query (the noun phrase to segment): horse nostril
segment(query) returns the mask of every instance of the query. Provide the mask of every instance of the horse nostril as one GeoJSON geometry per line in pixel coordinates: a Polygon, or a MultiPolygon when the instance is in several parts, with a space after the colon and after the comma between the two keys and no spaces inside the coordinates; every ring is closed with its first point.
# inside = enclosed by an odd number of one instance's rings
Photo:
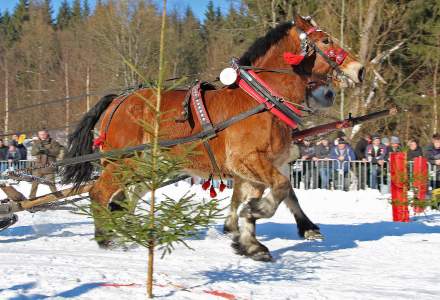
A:
{"type": "Polygon", "coordinates": [[[325,93],[325,97],[329,100],[333,101],[334,99],[334,94],[332,90],[328,90],[326,94],[325,93]]]}
{"type": "Polygon", "coordinates": [[[358,73],[358,78],[359,82],[363,82],[365,78],[365,68],[364,67],[360,68],[360,69],[358,73]]]}

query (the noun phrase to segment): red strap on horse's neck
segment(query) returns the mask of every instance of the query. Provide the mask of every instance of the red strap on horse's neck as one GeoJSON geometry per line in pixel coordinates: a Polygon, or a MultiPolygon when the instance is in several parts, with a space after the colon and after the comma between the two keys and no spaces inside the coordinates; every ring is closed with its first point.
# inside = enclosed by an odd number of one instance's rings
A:
{"type": "MultiPolygon", "coordinates": [[[[296,122],[288,117],[282,112],[269,103],[264,97],[250,86],[246,81],[239,77],[237,83],[242,89],[259,103],[264,103],[269,111],[290,127],[296,129],[298,126],[296,122]]],[[[252,70],[248,70],[248,73],[252,75],[254,78],[274,96],[282,98],[278,93],[273,90],[252,70]]],[[[296,114],[300,116],[302,115],[300,110],[299,110],[293,105],[287,102],[282,103],[290,109],[296,114]]]]}

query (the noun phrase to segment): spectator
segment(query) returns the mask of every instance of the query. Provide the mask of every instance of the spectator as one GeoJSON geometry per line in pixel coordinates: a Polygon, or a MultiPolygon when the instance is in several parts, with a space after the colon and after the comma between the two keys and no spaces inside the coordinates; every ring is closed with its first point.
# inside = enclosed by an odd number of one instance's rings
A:
{"type": "Polygon", "coordinates": [[[421,147],[419,146],[418,142],[419,141],[414,138],[413,138],[408,141],[408,145],[409,149],[407,153],[407,160],[409,161],[413,161],[415,157],[423,156],[423,152],[421,147]]]}
{"type": "Polygon", "coordinates": [[[387,151],[387,156],[389,156],[389,153],[397,152],[401,152],[401,146],[400,139],[396,136],[392,136],[391,139],[390,146],[388,146],[387,151]]]}
{"type": "Polygon", "coordinates": [[[357,143],[355,147],[355,153],[358,160],[362,160],[366,158],[365,154],[366,152],[367,147],[371,142],[371,135],[369,134],[365,134],[357,143]]]}
{"type": "Polygon", "coordinates": [[[20,159],[21,160],[25,160],[24,159],[21,152],[20,152],[14,144],[10,144],[8,148],[7,157],[9,168],[14,169],[14,168],[18,168],[20,159]]]}
{"type": "Polygon", "coordinates": [[[330,188],[329,187],[329,179],[330,165],[331,161],[329,160],[330,158],[331,147],[328,139],[326,138],[322,138],[318,146],[316,148],[316,153],[312,160],[316,161],[316,162],[320,177],[321,183],[321,188],[326,189],[330,188]]]}
{"type": "Polygon", "coordinates": [[[384,146],[388,148],[389,147],[391,146],[390,139],[389,141],[388,137],[383,137],[381,140],[381,142],[384,146]]]}
{"type": "Polygon", "coordinates": [[[339,140],[343,139],[341,140],[346,140],[346,135],[343,131],[339,131],[338,130],[337,135],[336,139],[333,141],[333,145],[336,146],[338,145],[339,141],[339,140]]]}
{"type": "Polygon", "coordinates": [[[0,140],[0,173],[3,173],[8,167],[7,157],[8,151],[8,147],[5,145],[3,140],[1,138],[0,140]]]}
{"type": "Polygon", "coordinates": [[[437,133],[433,135],[432,140],[432,144],[426,148],[425,152],[425,156],[433,167],[435,171],[435,176],[432,181],[431,183],[434,189],[440,188],[440,134],[438,133],[437,133]]]}
{"type": "MultiPolygon", "coordinates": [[[[42,130],[38,132],[38,139],[33,142],[31,154],[35,157],[36,161],[36,166],[39,167],[35,172],[34,176],[35,175],[48,181],[48,185],[50,189],[53,193],[57,192],[55,184],[55,174],[56,168],[49,165],[56,162],[57,156],[60,154],[61,146],[59,143],[51,138],[47,130],[42,130]]],[[[37,192],[38,186],[38,182],[34,181],[32,184],[31,190],[29,198],[35,198],[37,192]]]]}
{"type": "Polygon", "coordinates": [[[27,150],[23,144],[22,141],[24,139],[20,138],[20,133],[14,133],[16,134],[12,135],[12,139],[11,144],[15,146],[18,152],[19,151],[20,153],[23,161],[27,159],[27,150]]]}
{"type": "Polygon", "coordinates": [[[365,157],[364,161],[370,162],[370,182],[371,188],[376,189],[378,188],[377,179],[382,174],[381,170],[384,166],[385,160],[387,154],[387,150],[385,146],[381,144],[381,140],[379,136],[374,136],[372,139],[372,144],[367,146],[365,154],[366,159],[365,157]]]}
{"type": "Polygon", "coordinates": [[[0,139],[0,161],[6,161],[7,159],[8,148],[4,143],[3,139],[0,139]]]}
{"type": "MultiPolygon", "coordinates": [[[[341,138],[338,142],[338,145],[331,150],[330,154],[330,158],[337,160],[337,162],[334,167],[337,173],[344,176],[337,176],[337,178],[346,178],[346,174],[348,173],[349,169],[349,164],[343,162],[347,162],[355,160],[356,158],[355,154],[353,150],[350,146],[345,140],[341,138]]],[[[339,184],[344,190],[348,190],[348,183],[346,184],[343,182],[339,182],[339,184]]]]}
{"type": "Polygon", "coordinates": [[[315,155],[315,148],[312,144],[310,139],[306,138],[300,146],[300,156],[303,161],[302,164],[302,179],[304,183],[304,188],[307,189],[309,188],[311,181],[311,177],[313,173],[312,167],[312,159],[315,155]]]}
{"type": "MultiPolygon", "coordinates": [[[[366,157],[365,158],[366,149],[369,144],[371,144],[371,135],[369,134],[364,134],[362,138],[358,141],[355,147],[355,152],[357,160],[364,161],[365,161],[366,157]]],[[[359,179],[359,188],[364,190],[367,186],[367,180],[369,177],[369,170],[368,166],[364,163],[359,163],[357,166],[356,174],[359,174],[358,181],[359,179]]]]}

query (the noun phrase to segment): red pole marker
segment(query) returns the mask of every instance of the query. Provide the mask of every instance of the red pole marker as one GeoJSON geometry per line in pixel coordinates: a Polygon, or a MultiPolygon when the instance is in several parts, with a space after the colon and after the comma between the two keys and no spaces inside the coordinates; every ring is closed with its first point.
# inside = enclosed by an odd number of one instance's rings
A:
{"type": "MultiPolygon", "coordinates": [[[[427,158],[419,156],[414,159],[413,176],[414,180],[413,185],[415,189],[415,194],[417,201],[422,202],[426,199],[426,196],[428,188],[428,163],[427,158]]],[[[414,208],[414,213],[421,213],[424,211],[424,207],[420,202],[418,206],[417,203],[414,208]]]]}
{"type": "Polygon", "coordinates": [[[408,199],[407,195],[408,189],[408,179],[407,164],[406,153],[398,152],[396,153],[390,153],[391,189],[392,207],[393,215],[393,222],[409,222],[408,199]]]}

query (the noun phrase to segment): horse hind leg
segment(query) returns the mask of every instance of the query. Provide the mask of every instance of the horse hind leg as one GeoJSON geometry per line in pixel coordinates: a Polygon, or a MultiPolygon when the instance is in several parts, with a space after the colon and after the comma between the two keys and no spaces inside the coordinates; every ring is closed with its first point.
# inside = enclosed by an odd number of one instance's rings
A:
{"type": "Polygon", "coordinates": [[[89,195],[92,202],[91,209],[94,221],[95,229],[95,239],[101,248],[112,248],[115,246],[114,237],[114,233],[111,232],[106,225],[107,218],[106,214],[108,209],[111,211],[123,209],[119,202],[124,200],[124,193],[119,184],[118,185],[113,176],[115,169],[115,165],[107,165],[104,169],[100,177],[89,192],[89,195]]]}

